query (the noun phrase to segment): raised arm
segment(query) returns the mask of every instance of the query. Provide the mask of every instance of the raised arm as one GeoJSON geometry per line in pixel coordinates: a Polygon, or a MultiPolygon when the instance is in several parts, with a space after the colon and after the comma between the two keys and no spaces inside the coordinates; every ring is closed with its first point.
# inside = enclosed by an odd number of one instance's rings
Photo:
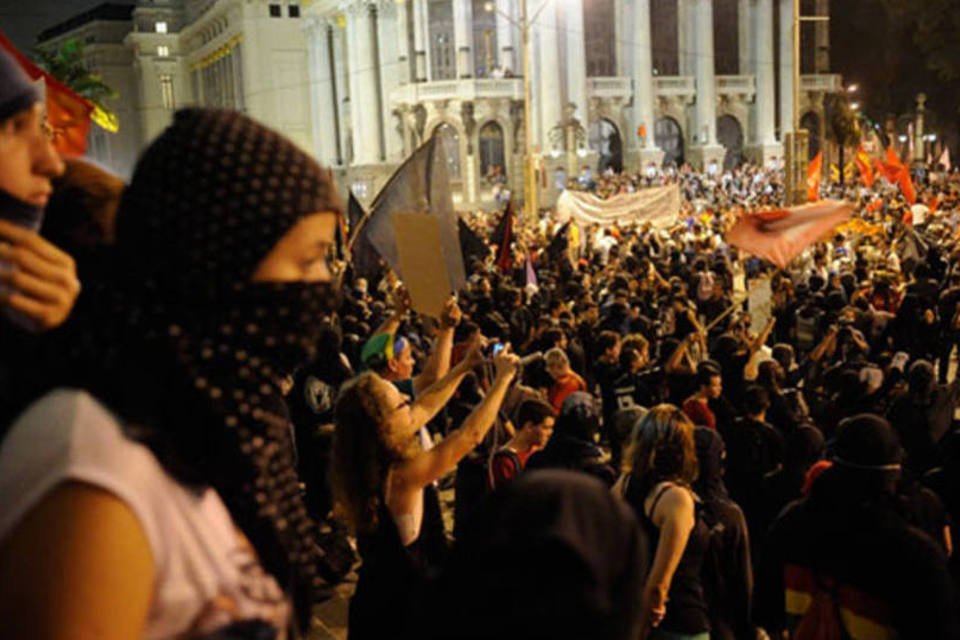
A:
{"type": "Polygon", "coordinates": [[[456,467],[457,463],[479,444],[493,424],[511,383],[517,371],[519,358],[511,353],[508,346],[495,359],[496,374],[490,390],[481,402],[466,419],[461,427],[448,435],[440,444],[399,465],[394,472],[394,481],[409,489],[422,487],[438,479],[456,467]]]}
{"type": "Polygon", "coordinates": [[[476,345],[458,365],[448,371],[445,376],[423,391],[418,393],[416,398],[411,407],[411,411],[415,424],[419,427],[424,425],[431,419],[443,408],[453,395],[465,375],[482,362],[483,358],[480,345],[476,345]]]}
{"type": "Polygon", "coordinates": [[[413,379],[414,391],[419,394],[445,376],[449,370],[453,343],[454,331],[461,319],[462,313],[455,298],[451,297],[447,302],[440,320],[441,324],[433,350],[425,364],[421,373],[413,379]]]}

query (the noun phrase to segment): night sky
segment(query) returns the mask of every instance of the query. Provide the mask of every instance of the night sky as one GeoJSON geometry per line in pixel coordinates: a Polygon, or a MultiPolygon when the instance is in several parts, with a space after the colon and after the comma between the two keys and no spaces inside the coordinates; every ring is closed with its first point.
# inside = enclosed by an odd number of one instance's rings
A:
{"type": "Polygon", "coordinates": [[[41,31],[95,6],[103,2],[92,0],[0,0],[0,28],[21,50],[28,51],[32,48],[37,36],[41,31]]]}

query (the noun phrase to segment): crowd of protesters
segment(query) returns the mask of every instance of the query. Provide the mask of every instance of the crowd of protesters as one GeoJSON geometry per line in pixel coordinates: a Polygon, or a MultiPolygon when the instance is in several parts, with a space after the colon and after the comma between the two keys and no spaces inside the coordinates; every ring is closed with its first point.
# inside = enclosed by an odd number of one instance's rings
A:
{"type": "Polygon", "coordinates": [[[465,256],[470,280],[436,319],[416,314],[395,273],[358,274],[337,250],[342,210],[331,176],[288,140],[239,113],[185,109],[144,153],[128,186],[80,160],[65,167],[42,132],[38,96],[10,59],[0,54],[0,285],[3,399],[0,462],[0,616],[9,637],[130,637],[283,638],[307,628],[313,606],[360,560],[349,618],[350,638],[589,638],[960,637],[960,604],[951,526],[960,513],[960,437],[953,423],[960,392],[951,352],[960,342],[960,183],[948,176],[918,190],[935,212],[913,217],[893,184],[825,188],[857,203],[857,218],[782,270],[727,245],[724,234],[741,210],[775,204],[783,197],[780,171],[751,166],[697,173],[688,166],[631,177],[602,175],[580,186],[602,195],[676,181],[684,198],[675,226],[562,227],[548,214],[514,223],[509,241],[495,241],[501,214],[473,214],[467,223],[488,245],[465,256]],[[445,528],[439,489],[454,487],[453,531],[445,528]],[[749,292],[769,285],[769,300],[748,306],[749,292]]]}

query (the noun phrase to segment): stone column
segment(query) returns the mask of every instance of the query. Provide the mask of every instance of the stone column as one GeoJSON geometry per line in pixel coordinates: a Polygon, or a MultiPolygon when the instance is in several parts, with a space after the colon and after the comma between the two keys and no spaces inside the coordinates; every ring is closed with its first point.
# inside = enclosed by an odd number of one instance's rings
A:
{"type": "Polygon", "coordinates": [[[350,161],[352,151],[348,148],[350,115],[349,110],[349,102],[345,102],[349,95],[348,70],[348,60],[345,56],[346,17],[340,14],[331,26],[332,46],[333,57],[332,62],[334,75],[333,80],[335,92],[335,106],[338,116],[338,164],[344,165],[350,161]]]}
{"type": "Polygon", "coordinates": [[[664,153],[656,145],[654,138],[655,123],[654,106],[654,88],[652,71],[651,0],[633,0],[633,26],[630,30],[634,44],[631,49],[633,74],[633,107],[631,111],[631,130],[623,132],[625,147],[635,149],[631,154],[634,160],[630,163],[639,172],[651,162],[659,165],[662,161],[664,153]],[[645,137],[641,139],[638,133],[641,127],[645,130],[645,137]]]}
{"type": "Polygon", "coordinates": [[[724,149],[716,143],[716,84],[713,33],[713,21],[712,0],[691,0],[690,5],[694,18],[693,43],[693,54],[695,58],[694,70],[696,91],[696,102],[694,106],[694,127],[690,137],[694,142],[691,150],[694,161],[704,168],[712,161],[722,162],[724,149]]]}
{"type": "Polygon", "coordinates": [[[471,0],[453,0],[454,41],[456,50],[456,66],[458,78],[472,78],[474,73],[473,56],[472,5],[471,0]]]}
{"type": "Polygon", "coordinates": [[[331,37],[330,28],[326,21],[316,18],[309,18],[306,22],[306,30],[309,58],[309,66],[308,71],[310,82],[313,119],[312,127],[314,151],[319,161],[325,165],[337,164],[337,132],[334,95],[334,79],[330,42],[331,37]]]}
{"type": "Polygon", "coordinates": [[[428,29],[427,0],[412,0],[413,9],[414,37],[414,50],[415,62],[414,69],[416,82],[426,82],[429,77],[429,45],[428,41],[429,33],[428,29]]]}
{"type": "Polygon", "coordinates": [[[380,85],[382,133],[384,144],[384,160],[388,162],[399,162],[403,156],[403,143],[391,102],[391,96],[405,81],[405,77],[409,72],[409,64],[395,53],[402,48],[397,41],[399,31],[397,24],[402,16],[399,10],[404,4],[393,0],[380,0],[378,4],[377,21],[377,32],[380,70],[379,77],[380,85]]]}
{"type": "Polygon", "coordinates": [[[793,104],[794,100],[793,81],[793,0],[779,0],[779,30],[780,40],[779,47],[780,59],[779,68],[780,90],[780,136],[781,144],[784,140],[784,134],[793,131],[793,104]]]}
{"type": "MultiPolygon", "coordinates": [[[[819,21],[814,23],[815,35],[815,67],[814,72],[818,74],[824,74],[829,73],[830,67],[830,21],[822,22],[819,21]]],[[[819,16],[829,16],[830,12],[829,4],[829,0],[816,0],[815,5],[815,14],[819,16]]]]}
{"type": "Polygon", "coordinates": [[[496,16],[497,44],[499,50],[497,64],[504,70],[509,69],[514,75],[520,75],[521,71],[519,67],[519,53],[516,49],[518,40],[515,36],[515,25],[518,21],[516,0],[496,0],[497,11],[496,16]]]}
{"type": "Polygon", "coordinates": [[[694,59],[692,55],[693,40],[693,36],[690,29],[691,23],[691,9],[689,5],[694,0],[676,0],[677,8],[677,25],[678,35],[677,39],[678,57],[678,67],[679,75],[684,76],[693,75],[694,63],[694,59]]]}
{"type": "Polygon", "coordinates": [[[776,79],[775,72],[773,36],[773,0],[751,0],[753,47],[753,58],[752,65],[756,83],[755,112],[751,157],[757,163],[766,164],[773,158],[782,156],[783,148],[776,140],[775,117],[776,103],[775,85],[776,79]]]}
{"type": "Polygon", "coordinates": [[[738,74],[743,75],[749,75],[755,73],[753,65],[755,59],[754,52],[754,35],[751,5],[751,0],[738,0],[738,74]]]}
{"type": "Polygon", "coordinates": [[[588,122],[588,106],[587,101],[585,37],[582,0],[567,0],[563,6],[566,37],[566,70],[567,100],[574,105],[573,114],[586,129],[588,122]]]}
{"type": "Polygon", "coordinates": [[[412,79],[411,68],[411,55],[409,31],[408,27],[409,15],[409,6],[410,0],[399,0],[395,1],[396,15],[397,57],[399,62],[400,70],[399,82],[401,85],[409,83],[412,79]]]}
{"type": "Polygon", "coordinates": [[[348,9],[348,47],[352,53],[351,58],[355,63],[349,75],[350,88],[351,122],[353,135],[354,153],[353,165],[368,165],[378,163],[380,154],[381,118],[375,107],[378,103],[376,80],[376,70],[379,62],[375,56],[375,45],[371,12],[372,7],[365,2],[358,2],[348,9]]]}
{"type": "Polygon", "coordinates": [[[558,28],[556,6],[550,0],[534,24],[538,33],[539,75],[539,90],[537,96],[540,103],[540,131],[541,149],[545,154],[553,148],[550,137],[551,130],[560,124],[563,114],[562,105],[560,69],[558,57],[558,28]]]}

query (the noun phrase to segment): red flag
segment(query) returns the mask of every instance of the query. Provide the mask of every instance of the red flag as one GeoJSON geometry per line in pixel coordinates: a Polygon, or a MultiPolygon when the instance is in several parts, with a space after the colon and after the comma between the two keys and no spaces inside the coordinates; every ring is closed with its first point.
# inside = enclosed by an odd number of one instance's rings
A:
{"type": "Polygon", "coordinates": [[[819,197],[819,190],[821,178],[823,157],[820,151],[808,165],[807,186],[807,201],[816,201],[819,197]]]}
{"type": "Polygon", "coordinates": [[[855,161],[864,184],[867,188],[871,188],[875,180],[875,176],[871,164],[869,155],[867,154],[862,145],[861,144],[858,148],[855,161]]]}
{"type": "Polygon", "coordinates": [[[929,199],[927,203],[928,208],[930,209],[930,213],[933,214],[937,212],[940,204],[940,197],[936,195],[932,195],[929,199]]]}
{"type": "Polygon", "coordinates": [[[907,167],[902,166],[897,178],[898,183],[903,194],[908,203],[912,205],[915,204],[917,199],[915,190],[907,167]]]}
{"type": "Polygon", "coordinates": [[[877,162],[877,170],[883,174],[889,182],[894,183],[898,182],[900,172],[903,166],[898,156],[891,146],[886,149],[886,157],[884,162],[877,162]]]}
{"type": "Polygon", "coordinates": [[[826,235],[837,226],[850,218],[853,212],[853,205],[847,202],[827,200],[802,205],[788,209],[755,213],[742,216],[727,233],[727,242],[749,253],[768,260],[781,268],[785,268],[787,264],[807,247],[826,235]]]}
{"type": "Polygon", "coordinates": [[[68,156],[82,156],[86,150],[86,141],[94,105],[32,62],[16,49],[16,47],[0,32],[0,46],[14,56],[30,78],[34,80],[44,79],[46,91],[46,99],[47,121],[53,132],[53,145],[60,154],[68,156]]]}

